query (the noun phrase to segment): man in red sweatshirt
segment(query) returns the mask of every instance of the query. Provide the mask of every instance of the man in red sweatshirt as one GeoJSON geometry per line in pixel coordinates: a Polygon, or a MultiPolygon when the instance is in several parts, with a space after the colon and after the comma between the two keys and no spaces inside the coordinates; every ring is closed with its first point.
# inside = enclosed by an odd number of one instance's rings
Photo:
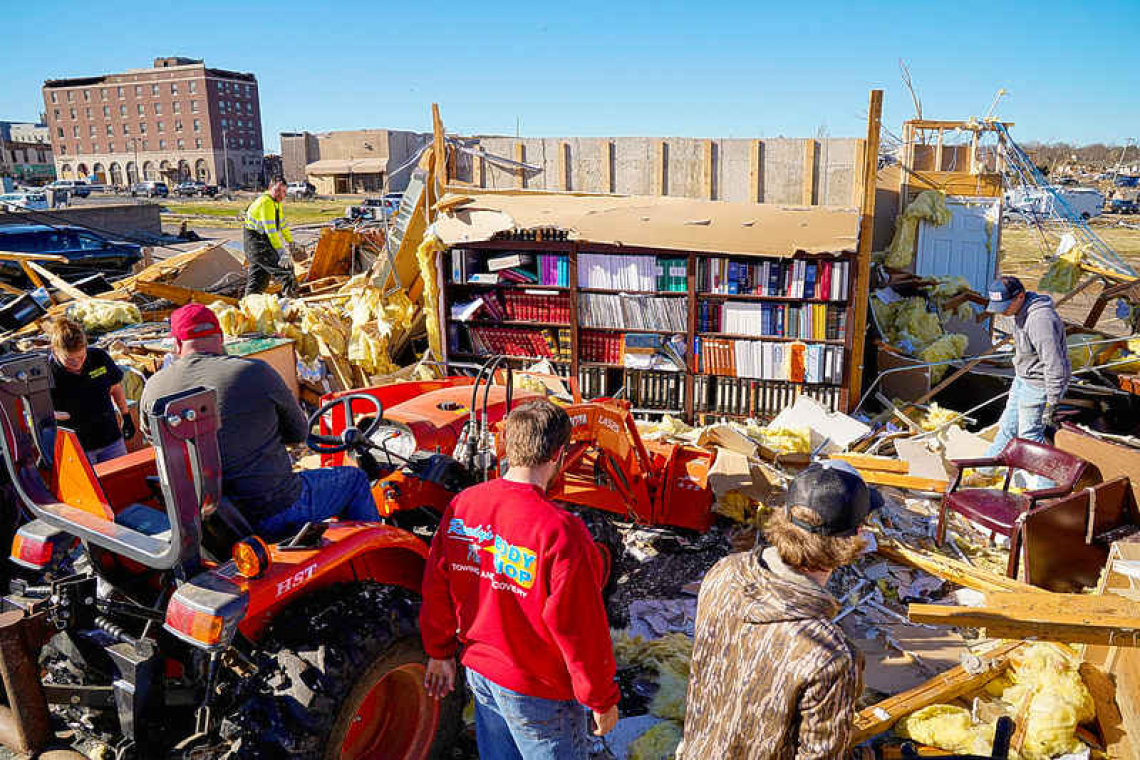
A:
{"type": "Polygon", "coordinates": [[[602,561],[582,520],[547,499],[544,491],[555,474],[572,429],[568,415],[555,405],[542,401],[523,404],[512,411],[505,422],[505,448],[509,468],[504,477],[465,490],[452,501],[434,538],[424,578],[420,624],[425,649],[430,659],[426,676],[427,690],[438,699],[454,688],[458,650],[476,703],[476,735],[481,760],[584,760],[588,757],[587,718],[580,704],[593,711],[596,735],[605,735],[617,723],[619,691],[615,682],[615,660],[601,592],[602,561]]]}

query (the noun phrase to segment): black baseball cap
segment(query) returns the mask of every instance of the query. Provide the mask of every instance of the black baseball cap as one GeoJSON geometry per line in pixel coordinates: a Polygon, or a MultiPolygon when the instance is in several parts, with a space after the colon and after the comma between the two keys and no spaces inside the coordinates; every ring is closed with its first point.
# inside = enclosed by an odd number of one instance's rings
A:
{"type": "Polygon", "coordinates": [[[829,460],[811,465],[794,478],[788,489],[785,511],[788,520],[801,529],[819,535],[834,537],[843,537],[855,535],[870,512],[877,510],[883,505],[883,498],[878,491],[869,487],[855,468],[848,463],[840,460],[829,460]],[[821,524],[813,525],[792,516],[791,509],[796,506],[807,508],[821,518],[821,524]]]}
{"type": "Polygon", "coordinates": [[[1003,312],[1018,295],[1025,292],[1025,288],[1019,279],[1013,276],[1001,276],[990,284],[988,290],[989,301],[986,308],[986,312],[997,313],[1003,312]]]}

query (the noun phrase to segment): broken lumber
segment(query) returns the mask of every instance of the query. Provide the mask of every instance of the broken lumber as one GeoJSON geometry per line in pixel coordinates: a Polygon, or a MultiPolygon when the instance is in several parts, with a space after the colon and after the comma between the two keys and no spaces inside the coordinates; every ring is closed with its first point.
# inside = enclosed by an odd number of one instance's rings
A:
{"type": "Polygon", "coordinates": [[[979,659],[987,666],[980,673],[971,673],[961,666],[957,666],[910,690],[888,698],[859,712],[855,718],[855,726],[850,744],[853,746],[877,734],[889,729],[900,719],[929,705],[951,701],[983,687],[1002,673],[1011,653],[1025,643],[1020,641],[1002,644],[990,651],[980,655],[979,659]]]}
{"type": "Polygon", "coordinates": [[[897,473],[856,467],[866,482],[870,484],[880,485],[925,492],[944,493],[949,485],[949,481],[938,479],[924,478],[897,473]]]}
{"type": "Polygon", "coordinates": [[[830,455],[830,459],[842,460],[861,470],[865,469],[886,472],[892,472],[900,474],[909,474],[909,466],[907,462],[895,458],[851,453],[836,453],[830,455]]]}
{"type": "Polygon", "coordinates": [[[912,622],[986,629],[989,637],[1025,639],[1030,638],[1049,641],[1140,647],[1140,611],[1134,601],[1115,595],[1061,594],[1057,593],[1035,594],[1000,592],[988,592],[984,607],[913,604],[908,606],[908,616],[912,622]]]}
{"type": "Polygon", "coordinates": [[[47,261],[61,263],[67,263],[68,259],[64,256],[55,254],[42,254],[0,251],[0,260],[4,260],[20,262],[41,261],[47,261]]]}
{"type": "Polygon", "coordinates": [[[198,290],[161,283],[141,280],[134,283],[133,288],[135,292],[164,299],[179,305],[184,305],[192,302],[207,305],[216,301],[221,301],[229,305],[235,306],[239,303],[238,299],[198,290]]]}
{"type": "Polygon", "coordinates": [[[879,555],[889,560],[916,568],[935,576],[964,587],[987,593],[1000,591],[1045,594],[1051,593],[1045,590],[968,564],[934,552],[912,548],[897,542],[880,539],[876,551],[879,555]]]}
{"type": "Polygon", "coordinates": [[[83,300],[89,297],[79,289],[64,280],[60,277],[35,262],[30,261],[25,264],[28,268],[35,272],[54,287],[61,293],[75,300],[83,300]]]}

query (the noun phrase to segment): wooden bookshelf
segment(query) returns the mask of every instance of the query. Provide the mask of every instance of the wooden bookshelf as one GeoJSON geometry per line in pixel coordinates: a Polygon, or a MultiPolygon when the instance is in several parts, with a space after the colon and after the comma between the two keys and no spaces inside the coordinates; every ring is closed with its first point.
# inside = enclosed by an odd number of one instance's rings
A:
{"type": "MultiPolygon", "coordinates": [[[[486,358],[475,350],[475,340],[459,331],[475,328],[545,331],[570,342],[568,358],[560,341],[557,348],[563,357],[512,355],[507,358],[515,367],[545,359],[578,380],[589,398],[588,385],[599,395],[612,395],[635,378],[640,388],[668,388],[669,397],[658,403],[638,403],[639,392],[626,392],[639,414],[678,413],[691,422],[701,419],[738,419],[750,416],[771,417],[800,394],[812,395],[831,408],[846,411],[850,396],[847,385],[850,375],[856,258],[854,254],[824,255],[798,255],[793,259],[662,250],[566,241],[497,240],[465,244],[443,252],[440,259],[441,284],[440,323],[445,363],[468,369],[486,358]],[[840,382],[795,382],[783,379],[736,377],[704,371],[694,350],[697,339],[814,344],[842,350],[840,382]],[[700,330],[701,304],[733,301],[812,305],[823,304],[841,311],[845,330],[841,339],[808,339],[771,335],[765,336],[700,330]],[[708,272],[713,259],[729,260],[744,267],[766,263],[782,266],[789,260],[814,264],[822,280],[822,262],[830,262],[829,275],[839,269],[835,262],[847,262],[843,298],[804,297],[698,290],[698,272],[708,272]],[[579,286],[579,254],[653,258],[684,263],[685,291],[579,286]],[[584,326],[579,319],[580,296],[590,294],[684,299],[684,330],[584,326]],[[605,350],[605,343],[583,344],[584,335],[681,335],[685,339],[685,368],[677,373],[663,371],[641,375],[618,362],[597,360],[605,350]],[[452,321],[451,307],[491,292],[499,294],[497,304],[503,305],[502,293],[534,291],[570,300],[568,319],[492,319],[485,306],[468,322],[452,321]],[[463,274],[486,270],[486,259],[513,254],[531,255],[528,271],[539,276],[540,282],[471,283],[453,281],[453,252],[466,252],[465,263],[474,269],[463,274]],[[543,285],[537,255],[566,256],[563,285],[543,285]],[[717,393],[727,394],[737,408],[708,409],[709,402],[718,403],[717,393]]],[[[647,276],[641,263],[634,268],[644,283],[647,276]]],[[[611,272],[602,279],[631,278],[611,272]]],[[[657,280],[677,288],[678,281],[657,280]]],[[[642,313],[638,321],[651,319],[651,315],[642,313]]],[[[679,277],[667,271],[664,277],[679,277]]]]}

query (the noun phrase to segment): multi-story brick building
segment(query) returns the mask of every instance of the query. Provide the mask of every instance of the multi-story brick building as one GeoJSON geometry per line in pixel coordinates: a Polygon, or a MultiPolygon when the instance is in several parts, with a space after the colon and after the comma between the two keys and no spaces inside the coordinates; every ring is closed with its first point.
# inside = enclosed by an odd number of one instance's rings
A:
{"type": "Polygon", "coordinates": [[[44,81],[43,94],[47,121],[51,135],[57,176],[61,178],[91,178],[94,182],[123,186],[142,180],[179,181],[190,178],[224,186],[260,186],[263,182],[263,144],[257,80],[253,74],[207,68],[201,60],[173,57],[155,59],[153,68],[130,70],[124,73],[44,81]]]}
{"type": "Polygon", "coordinates": [[[0,176],[11,176],[22,182],[33,184],[42,184],[55,178],[51,147],[46,126],[42,124],[4,121],[0,121],[0,176]]]}

